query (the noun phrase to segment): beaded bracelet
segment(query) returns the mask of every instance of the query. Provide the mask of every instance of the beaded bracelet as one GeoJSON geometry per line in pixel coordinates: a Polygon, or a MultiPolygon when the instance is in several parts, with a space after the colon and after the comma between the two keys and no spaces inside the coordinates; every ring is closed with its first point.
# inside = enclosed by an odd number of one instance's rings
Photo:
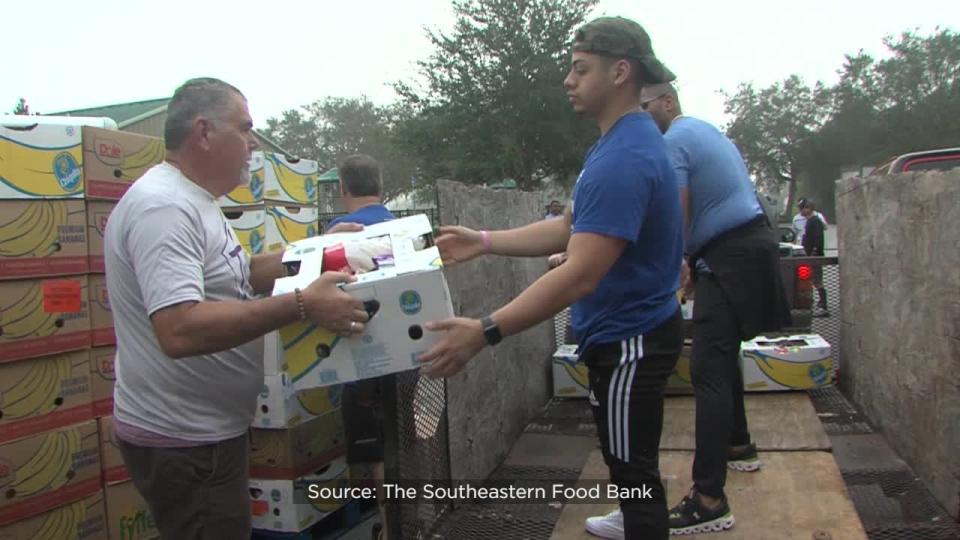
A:
{"type": "Polygon", "coordinates": [[[294,292],[296,297],[298,310],[300,318],[300,320],[307,320],[307,316],[305,306],[301,289],[295,287],[294,292]]]}

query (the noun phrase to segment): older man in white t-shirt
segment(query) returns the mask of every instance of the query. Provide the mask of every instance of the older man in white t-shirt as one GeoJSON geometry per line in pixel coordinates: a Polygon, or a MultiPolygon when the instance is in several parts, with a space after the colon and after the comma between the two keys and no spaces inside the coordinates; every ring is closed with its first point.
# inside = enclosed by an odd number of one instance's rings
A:
{"type": "Polygon", "coordinates": [[[105,235],[106,276],[117,333],[115,404],[115,436],[134,484],[146,500],[163,539],[250,538],[247,437],[263,375],[261,336],[296,320],[310,320],[343,336],[361,333],[368,318],[361,303],[337,288],[337,283],[353,279],[345,274],[329,272],[306,288],[287,295],[263,298],[283,272],[279,254],[248,257],[218,206],[216,199],[248,181],[247,162],[257,146],[245,98],[236,88],[216,79],[192,79],[179,88],[169,103],[165,128],[166,161],[152,168],[129,189],[110,216],[105,235]]]}

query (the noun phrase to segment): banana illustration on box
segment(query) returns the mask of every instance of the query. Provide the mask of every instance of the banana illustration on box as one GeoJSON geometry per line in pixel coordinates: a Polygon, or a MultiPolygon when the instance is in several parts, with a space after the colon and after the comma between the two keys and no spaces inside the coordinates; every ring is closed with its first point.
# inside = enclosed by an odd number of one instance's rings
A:
{"type": "Polygon", "coordinates": [[[68,483],[74,477],[71,473],[74,463],[74,455],[82,448],[81,432],[77,429],[66,429],[45,434],[36,438],[42,440],[27,462],[15,470],[9,483],[4,489],[12,489],[19,499],[58,489],[68,483]]]}
{"type": "Polygon", "coordinates": [[[147,144],[133,154],[125,155],[122,160],[119,167],[121,174],[120,179],[129,182],[133,182],[145,173],[147,169],[163,161],[165,154],[165,147],[162,139],[151,139],[147,144]]]}
{"type": "Polygon", "coordinates": [[[60,230],[69,224],[70,216],[84,213],[83,209],[68,211],[66,200],[38,200],[22,205],[23,211],[7,221],[0,223],[0,258],[31,257],[48,257],[60,249],[60,230]]]}
{"type": "Polygon", "coordinates": [[[288,161],[282,154],[268,153],[264,155],[265,183],[265,199],[300,204],[311,204],[316,202],[317,195],[318,165],[316,161],[304,159],[294,162],[288,161]]]}
{"type": "Polygon", "coordinates": [[[589,371],[585,364],[579,361],[577,356],[561,356],[555,355],[553,359],[553,363],[561,365],[567,375],[576,385],[585,390],[589,389],[589,371]]]}
{"type": "MultiPolygon", "coordinates": [[[[19,298],[12,299],[9,304],[0,305],[0,325],[2,329],[0,336],[0,342],[29,338],[46,337],[55,334],[64,324],[64,319],[67,314],[48,312],[44,311],[44,301],[42,289],[42,281],[38,280],[32,282],[19,298]]],[[[87,287],[84,279],[84,285],[81,290],[81,298],[85,299],[87,295],[87,287]]],[[[87,311],[86,303],[84,300],[82,310],[87,311]]]]}
{"type": "Polygon", "coordinates": [[[253,207],[249,208],[242,208],[224,209],[224,213],[239,242],[249,254],[254,255],[263,253],[267,251],[266,243],[267,231],[265,220],[265,210],[261,207],[253,207]]]}
{"type": "Polygon", "coordinates": [[[41,125],[29,130],[0,128],[0,198],[81,198],[84,192],[82,165],[83,153],[80,130],[78,126],[41,125]]]}
{"type": "MultiPolygon", "coordinates": [[[[87,518],[88,510],[86,501],[82,500],[59,508],[49,513],[47,518],[31,539],[36,540],[58,540],[78,538],[80,526],[87,518]]],[[[101,504],[99,498],[96,503],[101,504]]]]}
{"type": "Polygon", "coordinates": [[[295,394],[296,398],[305,411],[315,416],[320,416],[340,407],[342,398],[342,385],[333,385],[333,386],[314,388],[300,391],[295,394]]]}
{"type": "Polygon", "coordinates": [[[790,389],[807,389],[819,387],[827,384],[832,374],[832,359],[828,357],[814,362],[806,361],[793,361],[762,353],[758,351],[747,350],[742,352],[745,362],[753,362],[771,381],[790,389]]]}
{"type": "Polygon", "coordinates": [[[267,206],[266,211],[266,228],[267,244],[266,248],[268,252],[281,251],[294,242],[316,236],[318,231],[317,223],[318,213],[316,208],[299,208],[293,209],[280,206],[267,206]]]}
{"type": "Polygon", "coordinates": [[[4,420],[14,420],[46,414],[57,408],[56,399],[61,396],[63,385],[69,381],[77,367],[87,368],[89,360],[83,355],[62,355],[54,358],[33,361],[30,370],[19,380],[11,383],[7,381],[0,382],[0,411],[2,411],[4,420]]]}
{"type": "MultiPolygon", "coordinates": [[[[350,486],[350,470],[346,463],[343,459],[338,459],[331,463],[317,476],[313,476],[305,477],[309,482],[318,484],[323,488],[345,488],[350,486]]],[[[331,498],[320,498],[312,499],[308,497],[307,500],[314,509],[326,513],[335,511],[348,502],[347,500],[331,498]]]]}

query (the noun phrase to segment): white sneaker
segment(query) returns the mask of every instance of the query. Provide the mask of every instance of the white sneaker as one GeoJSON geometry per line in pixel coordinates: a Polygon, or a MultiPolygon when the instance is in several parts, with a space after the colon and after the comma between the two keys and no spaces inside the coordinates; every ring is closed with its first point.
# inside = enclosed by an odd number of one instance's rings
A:
{"type": "Polygon", "coordinates": [[[624,528],[623,515],[621,510],[616,510],[604,516],[588,517],[585,522],[585,527],[588,532],[598,537],[613,540],[624,540],[624,528]]]}

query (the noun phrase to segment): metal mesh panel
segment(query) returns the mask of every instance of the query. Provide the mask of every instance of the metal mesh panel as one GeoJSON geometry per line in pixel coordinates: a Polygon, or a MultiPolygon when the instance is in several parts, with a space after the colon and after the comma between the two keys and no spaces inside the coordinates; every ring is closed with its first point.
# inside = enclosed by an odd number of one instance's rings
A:
{"type": "Polygon", "coordinates": [[[953,524],[937,524],[933,525],[922,525],[902,526],[880,527],[867,529],[867,537],[871,540],[960,540],[960,526],[953,524]]]}
{"type": "Polygon", "coordinates": [[[837,387],[833,386],[808,391],[812,402],[826,432],[830,435],[868,434],[875,432],[867,418],[852,404],[846,398],[837,387]]]}
{"type": "MultiPolygon", "coordinates": [[[[829,315],[828,317],[813,317],[811,326],[812,332],[820,335],[830,343],[834,364],[834,381],[838,381],[841,375],[840,340],[841,333],[840,300],[840,278],[839,265],[834,258],[829,258],[835,263],[822,265],[822,271],[823,285],[826,292],[829,315]]],[[[813,299],[816,303],[816,293],[813,299]]]]}
{"type": "MultiPolygon", "coordinates": [[[[395,399],[385,398],[385,481],[389,483],[416,483],[428,481],[436,486],[450,486],[450,471],[445,379],[436,380],[420,377],[417,370],[400,373],[396,378],[395,399]]],[[[423,498],[386,506],[391,531],[400,531],[399,538],[408,539],[428,538],[444,516],[452,510],[449,504],[423,498]]]]}

